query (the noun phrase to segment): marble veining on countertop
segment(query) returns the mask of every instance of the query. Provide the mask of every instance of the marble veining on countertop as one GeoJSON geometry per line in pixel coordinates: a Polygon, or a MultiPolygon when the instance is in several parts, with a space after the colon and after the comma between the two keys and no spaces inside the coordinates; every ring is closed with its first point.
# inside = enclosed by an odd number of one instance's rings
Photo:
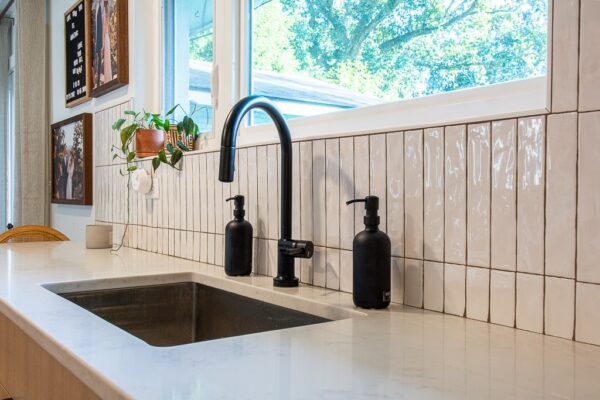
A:
{"type": "Polygon", "coordinates": [[[295,289],[274,289],[268,277],[227,278],[219,267],[126,248],[114,257],[105,250],[86,250],[81,242],[0,244],[0,311],[23,329],[45,349],[103,398],[178,399],[454,399],[591,399],[600,398],[600,347],[398,305],[376,312],[354,309],[350,294],[306,286],[295,289]],[[190,279],[278,304],[340,319],[327,323],[166,348],[153,347],[51,292],[45,286],[74,285],[88,290],[109,285],[125,287],[137,282],[158,283],[190,279]]]}

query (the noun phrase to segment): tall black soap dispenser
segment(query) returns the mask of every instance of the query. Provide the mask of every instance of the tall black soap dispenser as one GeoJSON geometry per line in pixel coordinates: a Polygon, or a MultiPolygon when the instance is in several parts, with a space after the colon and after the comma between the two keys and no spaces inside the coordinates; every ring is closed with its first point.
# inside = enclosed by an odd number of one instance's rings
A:
{"type": "Polygon", "coordinates": [[[356,306],[367,309],[378,309],[385,308],[389,305],[391,298],[391,243],[387,234],[379,230],[380,219],[378,215],[379,201],[378,196],[368,196],[363,199],[348,200],[347,205],[358,202],[364,202],[366,211],[364,219],[365,229],[356,235],[353,242],[353,301],[356,306]]]}
{"type": "Polygon", "coordinates": [[[252,271],[252,242],[253,230],[252,226],[248,221],[244,220],[245,213],[244,206],[244,196],[238,195],[225,200],[227,201],[234,200],[234,219],[227,224],[225,230],[225,271],[228,276],[239,276],[250,275],[252,271]]]}

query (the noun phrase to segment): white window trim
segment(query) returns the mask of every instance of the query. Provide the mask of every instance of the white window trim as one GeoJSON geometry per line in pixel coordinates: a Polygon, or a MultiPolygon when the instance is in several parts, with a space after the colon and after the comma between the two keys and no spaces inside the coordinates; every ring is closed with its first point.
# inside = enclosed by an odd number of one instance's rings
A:
{"type": "MultiPolygon", "coordinates": [[[[547,113],[547,77],[544,76],[481,87],[461,90],[355,109],[339,111],[318,116],[301,118],[288,121],[293,140],[299,140],[356,135],[368,133],[400,131],[436,126],[442,126],[486,120],[491,120],[528,115],[547,113]]],[[[277,133],[273,124],[240,128],[239,146],[256,145],[277,142],[277,133]]]]}

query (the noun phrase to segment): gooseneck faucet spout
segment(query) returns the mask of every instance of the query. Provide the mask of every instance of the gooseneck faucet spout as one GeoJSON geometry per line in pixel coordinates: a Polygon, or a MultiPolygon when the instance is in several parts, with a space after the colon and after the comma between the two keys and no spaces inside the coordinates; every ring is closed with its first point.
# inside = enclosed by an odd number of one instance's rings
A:
{"type": "Polygon", "coordinates": [[[234,178],[235,162],[235,154],[237,133],[244,116],[252,109],[260,109],[267,113],[273,121],[278,132],[281,148],[281,168],[280,177],[281,203],[280,207],[281,215],[281,237],[278,242],[278,273],[274,280],[274,286],[281,287],[298,287],[298,279],[295,275],[295,269],[294,264],[295,258],[311,258],[313,253],[313,242],[307,241],[293,240],[291,236],[292,228],[292,145],[290,131],[285,119],[274,104],[265,97],[257,96],[249,96],[239,101],[229,113],[224,126],[220,154],[219,180],[223,182],[232,182],[234,178]]]}

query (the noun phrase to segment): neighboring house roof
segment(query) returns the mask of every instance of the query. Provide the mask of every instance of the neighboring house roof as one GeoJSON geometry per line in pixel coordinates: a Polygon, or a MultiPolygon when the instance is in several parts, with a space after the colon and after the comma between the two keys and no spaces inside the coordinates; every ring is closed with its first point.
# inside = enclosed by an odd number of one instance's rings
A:
{"type": "MultiPolygon", "coordinates": [[[[254,75],[254,93],[265,96],[273,100],[282,101],[300,102],[310,104],[332,106],[342,108],[354,108],[382,103],[380,99],[351,91],[337,86],[333,84],[315,79],[286,74],[256,71],[254,75]]],[[[208,62],[190,60],[190,91],[210,92],[210,72],[212,68],[212,64],[208,62]]]]}

